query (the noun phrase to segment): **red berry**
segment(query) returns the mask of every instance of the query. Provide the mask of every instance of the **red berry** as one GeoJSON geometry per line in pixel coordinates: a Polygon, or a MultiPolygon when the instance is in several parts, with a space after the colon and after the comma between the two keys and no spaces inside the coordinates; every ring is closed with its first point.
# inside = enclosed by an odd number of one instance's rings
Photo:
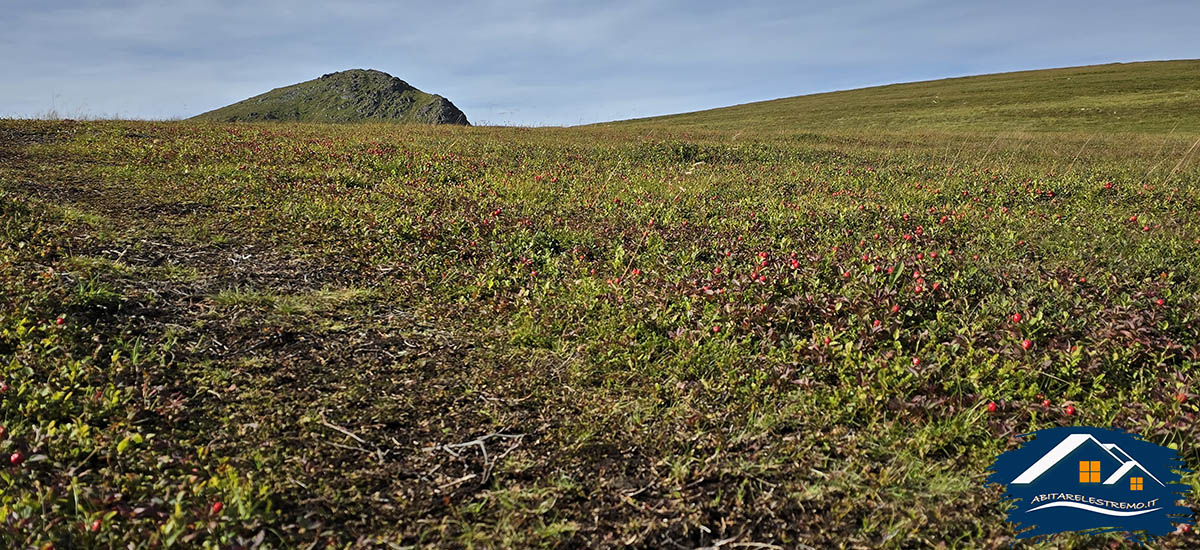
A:
{"type": "Polygon", "coordinates": [[[1043,408],[1047,408],[1051,405],[1051,401],[1048,399],[1043,399],[1042,404],[1043,408]]]}
{"type": "Polygon", "coordinates": [[[19,451],[13,452],[10,457],[10,463],[15,466],[18,466],[24,462],[25,458],[24,454],[19,451]]]}
{"type": "Polygon", "coordinates": [[[720,330],[720,326],[713,326],[712,328],[712,332],[714,333],[718,333],[720,330]]]}
{"type": "Polygon", "coordinates": [[[212,503],[211,509],[211,513],[214,515],[219,514],[223,508],[223,503],[219,501],[212,503]]]}
{"type": "Polygon", "coordinates": [[[0,393],[7,393],[10,388],[9,384],[6,382],[0,382],[0,393]]]}
{"type": "Polygon", "coordinates": [[[1072,405],[1067,405],[1065,408],[1065,413],[1069,416],[1071,416],[1075,414],[1076,410],[1074,406],[1072,405]]]}
{"type": "Polygon", "coordinates": [[[873,326],[877,327],[880,325],[880,321],[877,319],[872,322],[873,326]]]}
{"type": "Polygon", "coordinates": [[[997,406],[995,402],[989,402],[987,405],[987,409],[989,413],[995,413],[997,409],[997,406]]]}
{"type": "Polygon", "coordinates": [[[1165,304],[1165,300],[1161,298],[1158,298],[1155,303],[1159,306],[1163,306],[1165,304]]]}
{"type": "Polygon", "coordinates": [[[59,316],[56,320],[56,324],[61,326],[62,325],[66,322],[64,317],[63,316],[59,316]]]}
{"type": "MultiPolygon", "coordinates": [[[[1184,393],[1177,393],[1176,400],[1180,403],[1184,403],[1187,399],[1187,395],[1184,393]]],[[[3,427],[0,427],[0,440],[4,439],[3,438],[3,427]]]]}
{"type": "Polygon", "coordinates": [[[920,358],[918,357],[913,357],[912,360],[912,365],[915,366],[919,366],[920,364],[920,358]]]}
{"type": "Polygon", "coordinates": [[[89,528],[91,532],[99,532],[102,526],[102,520],[96,518],[91,524],[89,528]]]}
{"type": "Polygon", "coordinates": [[[1031,348],[1033,344],[1031,340],[1026,339],[1022,341],[1021,345],[1023,349],[1027,350],[1031,348]]]}
{"type": "Polygon", "coordinates": [[[1179,527],[1180,532],[1185,534],[1190,532],[1191,528],[1190,524],[1180,524],[1179,527]]]}
{"type": "Polygon", "coordinates": [[[897,304],[894,304],[891,309],[892,313],[896,313],[899,312],[900,308],[901,307],[897,304]]]}
{"type": "Polygon", "coordinates": [[[4,426],[0,426],[0,441],[4,441],[7,437],[7,428],[4,426]]]}
{"type": "Polygon", "coordinates": [[[1020,323],[1022,320],[1022,316],[1020,313],[1016,313],[1012,315],[1012,321],[1015,323],[1020,323]]]}

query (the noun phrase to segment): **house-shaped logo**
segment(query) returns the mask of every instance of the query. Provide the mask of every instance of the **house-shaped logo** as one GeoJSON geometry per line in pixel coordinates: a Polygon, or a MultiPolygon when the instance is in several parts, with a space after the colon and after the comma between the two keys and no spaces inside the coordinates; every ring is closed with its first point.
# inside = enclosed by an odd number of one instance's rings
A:
{"type": "MultiPolygon", "coordinates": [[[[1147,470],[1144,466],[1114,443],[1103,443],[1090,434],[1074,433],[1069,435],[1046,454],[1009,483],[1013,484],[1030,485],[1051,471],[1069,470],[1078,463],[1078,483],[1081,488],[1095,488],[1097,484],[1104,488],[1122,483],[1128,485],[1129,491],[1144,491],[1147,480],[1160,486],[1166,485],[1147,470]]],[[[1154,510],[1122,512],[1093,507],[1080,503],[1066,502],[1061,505],[1086,509],[1093,508],[1098,513],[1113,515],[1140,515],[1154,510]]]]}
{"type": "Polygon", "coordinates": [[[1187,472],[1173,450],[1153,444],[1121,431],[1086,427],[1048,429],[1038,432],[1020,448],[1000,455],[993,466],[989,481],[1006,486],[1005,498],[1017,505],[1009,514],[1009,520],[1023,530],[1017,538],[1047,535],[1069,531],[1127,531],[1131,538],[1144,540],[1173,531],[1176,523],[1184,522],[1190,515],[1188,509],[1177,504],[1189,487],[1179,483],[1180,473],[1187,472]]]}

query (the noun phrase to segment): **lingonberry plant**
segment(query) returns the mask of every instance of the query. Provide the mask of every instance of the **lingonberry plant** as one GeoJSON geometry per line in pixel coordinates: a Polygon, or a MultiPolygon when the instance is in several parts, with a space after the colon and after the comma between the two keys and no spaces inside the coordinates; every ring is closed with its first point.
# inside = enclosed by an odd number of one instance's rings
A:
{"type": "MultiPolygon", "coordinates": [[[[1200,162],[1153,156],[1192,145],[1179,136],[1030,135],[1010,140],[963,130],[889,135],[849,131],[788,135],[667,128],[651,134],[617,125],[569,129],[0,121],[0,381],[0,451],[11,460],[0,473],[0,536],[13,547],[338,547],[366,546],[713,547],[773,539],[782,546],[1005,546],[1013,539],[1002,505],[983,485],[987,464],[1019,434],[1061,424],[1118,425],[1176,449],[1194,470],[1200,463],[1196,370],[1200,362],[1200,162]]],[[[1087,548],[1096,540],[1081,537],[1062,544],[1087,548]]]]}

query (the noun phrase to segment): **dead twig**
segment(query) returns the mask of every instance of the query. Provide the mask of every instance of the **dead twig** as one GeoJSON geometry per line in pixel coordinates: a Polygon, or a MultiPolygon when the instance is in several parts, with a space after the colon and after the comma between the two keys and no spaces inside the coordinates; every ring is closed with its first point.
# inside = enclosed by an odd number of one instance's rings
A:
{"type": "Polygon", "coordinates": [[[344,428],[331,423],[326,420],[323,413],[319,422],[322,425],[345,435],[365,446],[372,447],[373,450],[357,446],[345,445],[334,442],[329,442],[332,446],[353,450],[357,450],[375,456],[380,463],[384,462],[385,452],[352,432],[344,428]]]}
{"type": "MultiPolygon", "coordinates": [[[[710,546],[699,547],[694,550],[717,550],[723,547],[738,548],[756,548],[776,550],[782,550],[782,547],[772,544],[757,542],[736,542],[736,537],[716,541],[710,546]]],[[[805,545],[800,545],[799,548],[811,549],[812,547],[805,545]]]]}
{"type": "MultiPolygon", "coordinates": [[[[506,434],[498,432],[494,432],[466,442],[439,445],[422,449],[426,452],[444,451],[456,458],[463,459],[462,450],[475,447],[480,450],[483,461],[483,471],[481,475],[481,484],[487,483],[496,465],[504,458],[520,446],[525,434],[506,434]],[[498,455],[490,458],[487,449],[487,442],[494,438],[498,438],[510,440],[516,440],[498,455]]],[[[458,483],[466,480],[464,478],[451,483],[458,483]]]]}
{"type": "Polygon", "coordinates": [[[368,443],[360,437],[346,429],[328,422],[322,414],[322,417],[320,423],[324,426],[344,434],[361,443],[366,444],[368,443]]]}

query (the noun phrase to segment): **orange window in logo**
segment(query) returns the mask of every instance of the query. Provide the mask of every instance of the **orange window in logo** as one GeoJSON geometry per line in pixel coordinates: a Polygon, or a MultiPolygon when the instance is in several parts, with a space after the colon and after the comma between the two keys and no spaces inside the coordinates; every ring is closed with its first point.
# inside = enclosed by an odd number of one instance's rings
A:
{"type": "Polygon", "coordinates": [[[1135,491],[1139,491],[1143,490],[1143,477],[1130,477],[1130,490],[1135,491]]]}
{"type": "Polygon", "coordinates": [[[1079,479],[1080,483],[1100,483],[1100,461],[1079,461],[1079,479]]]}

